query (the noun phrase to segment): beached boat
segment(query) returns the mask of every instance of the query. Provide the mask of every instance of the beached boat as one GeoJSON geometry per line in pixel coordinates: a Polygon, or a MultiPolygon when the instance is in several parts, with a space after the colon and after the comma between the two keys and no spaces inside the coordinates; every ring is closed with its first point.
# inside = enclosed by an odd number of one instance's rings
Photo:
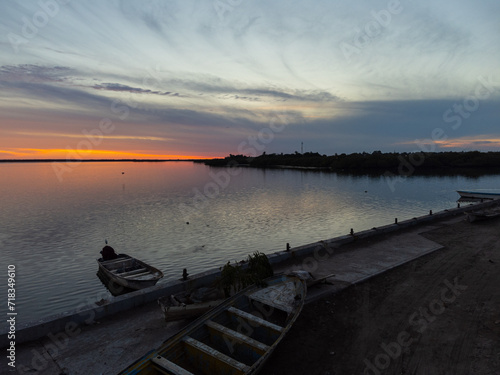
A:
{"type": "Polygon", "coordinates": [[[500,193],[491,192],[483,191],[484,192],[478,191],[456,191],[458,192],[460,196],[460,200],[465,201],[472,201],[485,200],[500,199],[500,193]]]}
{"type": "Polygon", "coordinates": [[[143,262],[126,254],[118,254],[118,257],[114,259],[105,261],[101,258],[97,259],[99,270],[107,276],[112,281],[124,287],[136,290],[148,287],[153,286],[163,277],[163,273],[158,269],[143,262]]]}
{"type": "Polygon", "coordinates": [[[303,307],[307,289],[305,281],[295,276],[276,276],[264,280],[264,286],[253,285],[236,294],[202,316],[162,344],[158,349],[151,351],[119,374],[124,375],[141,374],[146,375],[168,374],[197,375],[202,374],[245,375],[257,373],[295,321],[303,307]]]}
{"type": "Polygon", "coordinates": [[[466,217],[468,221],[472,223],[473,222],[485,220],[500,217],[500,208],[495,208],[497,209],[486,209],[467,212],[465,212],[466,217]]]}
{"type": "Polygon", "coordinates": [[[201,288],[192,292],[184,292],[169,296],[159,297],[158,303],[163,312],[167,322],[185,319],[197,318],[216,306],[217,306],[225,300],[223,292],[215,288],[201,288]]]}

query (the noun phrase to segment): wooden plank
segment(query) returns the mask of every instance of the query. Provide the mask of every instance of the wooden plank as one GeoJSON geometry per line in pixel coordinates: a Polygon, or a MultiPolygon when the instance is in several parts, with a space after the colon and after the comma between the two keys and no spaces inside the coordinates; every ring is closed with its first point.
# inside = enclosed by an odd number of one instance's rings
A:
{"type": "Polygon", "coordinates": [[[116,264],[121,262],[125,262],[132,263],[132,258],[126,258],[120,257],[118,258],[117,258],[105,261],[101,261],[100,264],[105,265],[109,265],[116,264]]]}
{"type": "MultiPolygon", "coordinates": [[[[213,366],[212,370],[216,370],[219,366],[229,367],[235,370],[234,374],[239,374],[243,375],[247,373],[250,369],[247,365],[236,360],[199,341],[188,336],[183,338],[183,342],[193,349],[201,353],[208,361],[208,362],[213,361],[213,366]]],[[[217,374],[220,371],[216,371],[217,374]]]]}
{"type": "Polygon", "coordinates": [[[128,278],[133,279],[137,277],[139,277],[150,274],[148,275],[154,276],[154,275],[150,273],[152,272],[146,271],[147,272],[143,272],[138,274],[129,275],[130,277],[128,278]]]}
{"type": "Polygon", "coordinates": [[[284,328],[268,321],[246,312],[231,306],[232,307],[229,307],[227,311],[232,314],[242,318],[253,323],[254,326],[261,326],[266,327],[280,333],[284,330],[284,328]]]}
{"type": "Polygon", "coordinates": [[[263,355],[269,350],[269,346],[266,345],[248,336],[233,330],[218,323],[209,320],[205,324],[210,328],[228,337],[228,338],[237,342],[242,343],[250,347],[254,350],[261,355],[263,355]]]}
{"type": "Polygon", "coordinates": [[[154,364],[155,365],[168,372],[168,374],[179,375],[193,375],[192,373],[188,371],[174,363],[161,356],[156,356],[158,357],[153,357],[151,360],[154,364]]]}
{"type": "Polygon", "coordinates": [[[133,275],[137,273],[141,273],[147,270],[146,268],[142,268],[138,269],[126,272],[121,273],[117,273],[117,275],[123,277],[133,275]]]}

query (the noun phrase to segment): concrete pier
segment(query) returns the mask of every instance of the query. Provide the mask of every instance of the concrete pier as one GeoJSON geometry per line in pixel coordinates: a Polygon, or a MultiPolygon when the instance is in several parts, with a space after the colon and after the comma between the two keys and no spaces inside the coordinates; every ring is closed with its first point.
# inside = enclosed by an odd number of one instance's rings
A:
{"type": "MultiPolygon", "coordinates": [[[[121,370],[148,351],[158,346],[169,336],[181,328],[185,322],[165,323],[156,301],[161,296],[210,284],[220,275],[219,269],[214,269],[192,276],[186,281],[177,281],[116,297],[113,302],[60,314],[25,325],[16,327],[15,350],[15,369],[18,374],[112,374],[121,370]]],[[[333,274],[328,285],[323,284],[316,288],[311,288],[308,294],[308,302],[336,292],[441,248],[439,244],[419,235],[424,232],[443,226],[451,225],[464,219],[464,212],[500,205],[500,201],[488,201],[483,203],[454,208],[415,218],[357,232],[268,255],[276,273],[299,268],[310,272],[318,278],[333,274]]],[[[9,349],[10,341],[6,332],[2,332],[0,346],[9,349]]],[[[1,362],[1,373],[12,368],[1,362]]]]}

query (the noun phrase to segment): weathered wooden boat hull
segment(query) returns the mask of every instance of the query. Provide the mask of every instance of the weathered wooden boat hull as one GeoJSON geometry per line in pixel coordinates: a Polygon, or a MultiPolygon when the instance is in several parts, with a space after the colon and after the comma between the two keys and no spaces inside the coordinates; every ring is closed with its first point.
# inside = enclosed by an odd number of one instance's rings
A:
{"type": "Polygon", "coordinates": [[[119,254],[117,259],[105,261],[101,258],[97,260],[99,266],[99,270],[112,281],[126,288],[137,290],[153,286],[163,277],[163,273],[160,270],[126,254],[119,254]]]}
{"type": "Polygon", "coordinates": [[[483,210],[479,211],[465,212],[468,221],[472,223],[473,222],[481,221],[495,218],[500,217],[500,210],[498,209],[493,209],[489,210],[483,210]]]}
{"type": "Polygon", "coordinates": [[[216,306],[222,303],[225,299],[224,293],[221,289],[214,287],[202,287],[197,289],[178,293],[174,295],[159,297],[158,303],[164,314],[165,320],[167,322],[185,319],[192,319],[197,318],[216,306]]]}
{"type": "Polygon", "coordinates": [[[463,191],[457,191],[461,198],[459,199],[463,201],[472,200],[470,201],[487,200],[500,199],[500,193],[485,192],[463,191]]]}
{"type": "Polygon", "coordinates": [[[180,320],[185,319],[191,319],[196,318],[202,315],[213,308],[224,302],[224,299],[219,300],[204,302],[190,304],[186,304],[179,306],[169,305],[160,303],[160,306],[164,314],[165,320],[167,322],[180,320]]]}
{"type": "Polygon", "coordinates": [[[130,289],[118,284],[114,281],[109,278],[107,274],[106,274],[99,268],[96,274],[99,279],[102,283],[108,290],[113,296],[118,296],[129,293],[135,291],[135,289],[130,289]]]}
{"type": "Polygon", "coordinates": [[[278,344],[288,331],[299,315],[305,300],[306,290],[306,283],[297,277],[277,276],[266,280],[267,287],[252,286],[238,293],[196,320],[183,330],[163,343],[158,349],[150,352],[119,374],[124,375],[140,374],[147,375],[169,374],[194,375],[204,374],[240,375],[257,374],[278,344]]]}

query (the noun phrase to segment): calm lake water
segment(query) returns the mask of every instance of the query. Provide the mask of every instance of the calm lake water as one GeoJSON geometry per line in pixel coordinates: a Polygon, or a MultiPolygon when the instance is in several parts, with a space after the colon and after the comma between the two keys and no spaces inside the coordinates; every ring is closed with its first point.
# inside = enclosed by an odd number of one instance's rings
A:
{"type": "MultiPolygon", "coordinates": [[[[230,169],[213,168],[189,162],[133,163],[129,162],[76,163],[57,176],[52,163],[0,163],[0,250],[4,277],[0,291],[7,301],[7,267],[10,263],[16,267],[16,307],[18,322],[25,322],[49,315],[81,307],[99,300],[113,298],[97,277],[97,259],[105,240],[118,251],[135,256],[161,269],[165,275],[160,284],[180,277],[184,267],[192,274],[223,265],[228,261],[237,261],[256,251],[270,253],[285,249],[287,241],[293,247],[349,233],[351,227],[356,231],[392,223],[395,217],[402,220],[456,206],[457,189],[487,189],[500,187],[500,175],[471,178],[462,176],[426,177],[411,176],[391,188],[384,177],[348,176],[332,173],[294,170],[230,169]]],[[[7,303],[2,303],[0,311],[6,317],[7,303]]]]}

